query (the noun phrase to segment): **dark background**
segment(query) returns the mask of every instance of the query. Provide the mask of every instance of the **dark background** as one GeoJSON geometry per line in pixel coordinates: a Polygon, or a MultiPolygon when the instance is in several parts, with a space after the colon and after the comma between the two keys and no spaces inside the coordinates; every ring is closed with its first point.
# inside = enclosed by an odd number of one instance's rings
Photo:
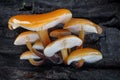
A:
{"type": "Polygon", "coordinates": [[[120,23],[120,1],[116,0],[0,0],[0,80],[37,80],[56,79],[60,79],[89,80],[120,80],[120,29],[119,31],[120,23]],[[24,31],[25,30],[20,28],[13,31],[8,30],[7,25],[8,19],[12,16],[18,14],[24,14],[43,13],[58,9],[60,8],[66,8],[72,11],[74,17],[82,18],[86,18],[91,20],[100,25],[103,29],[103,34],[101,34],[105,37],[100,38],[100,40],[93,44],[89,43],[85,44],[84,48],[85,47],[92,47],[100,50],[103,54],[104,58],[100,61],[96,63],[92,64],[86,64],[80,69],[76,69],[72,67],[68,66],[64,66],[63,64],[59,65],[55,65],[51,63],[44,64],[44,65],[39,67],[35,67],[30,64],[26,61],[19,60],[19,57],[21,53],[27,50],[25,46],[14,46],[13,43],[15,39],[18,34],[24,31]]]}

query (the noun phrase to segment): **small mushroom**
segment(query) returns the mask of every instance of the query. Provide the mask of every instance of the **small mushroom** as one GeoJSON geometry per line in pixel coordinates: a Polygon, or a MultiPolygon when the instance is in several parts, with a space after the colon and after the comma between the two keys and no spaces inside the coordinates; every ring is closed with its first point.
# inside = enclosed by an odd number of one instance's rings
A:
{"type": "Polygon", "coordinates": [[[15,39],[14,45],[25,45],[27,43],[33,43],[39,39],[39,35],[35,32],[31,31],[26,31],[24,32],[23,32],[17,36],[16,41],[15,39]]]}
{"type": "Polygon", "coordinates": [[[43,14],[39,14],[23,15],[17,15],[10,18],[8,24],[9,29],[13,30],[14,29],[18,28],[19,27],[25,28],[25,29],[33,31],[37,31],[44,46],[44,47],[51,42],[50,41],[48,34],[48,29],[54,27],[60,23],[65,23],[69,21],[72,17],[72,15],[70,11],[66,9],[59,9],[48,13],[43,14]]]}
{"type": "Polygon", "coordinates": [[[93,63],[98,61],[102,59],[103,58],[101,52],[95,49],[89,48],[85,48],[81,49],[78,49],[74,51],[67,57],[67,61],[66,61],[68,65],[69,65],[74,62],[78,62],[74,65],[76,65],[76,67],[81,67],[84,63],[85,62],[89,63],[93,63]]]}
{"type": "MultiPolygon", "coordinates": [[[[79,35],[79,39],[80,37],[83,41],[84,43],[84,37],[85,33],[96,33],[101,34],[102,32],[102,28],[98,25],[89,20],[80,18],[72,18],[69,22],[64,25],[64,29],[67,29],[74,33],[79,35]]],[[[83,45],[82,44],[82,46],[83,46],[83,45]]],[[[80,46],[80,48],[81,48],[81,47],[80,46]]]]}
{"type": "Polygon", "coordinates": [[[20,34],[18,36],[14,42],[14,45],[27,45],[27,48],[33,53],[34,53],[39,56],[43,58],[44,58],[44,55],[37,51],[36,49],[32,48],[32,44],[30,43],[32,43],[39,39],[39,35],[35,32],[31,31],[25,31],[27,32],[23,32],[20,34]]]}
{"type": "Polygon", "coordinates": [[[20,55],[20,59],[23,60],[27,60],[31,58],[34,59],[40,59],[40,57],[39,57],[30,51],[25,51],[27,52],[24,52],[20,55]]]}
{"type": "Polygon", "coordinates": [[[50,57],[51,57],[57,52],[61,50],[62,50],[62,57],[64,61],[65,61],[67,57],[67,53],[66,49],[69,48],[70,48],[81,45],[82,44],[82,40],[79,38],[73,35],[68,35],[70,36],[65,36],[56,40],[57,41],[54,41],[47,45],[45,49],[44,48],[44,52],[45,56],[50,57]],[[64,53],[64,54],[63,55],[63,53],[64,53]]]}
{"type": "Polygon", "coordinates": [[[39,50],[43,50],[44,48],[44,47],[41,41],[39,40],[38,40],[33,44],[33,48],[39,50]]]}
{"type": "Polygon", "coordinates": [[[23,60],[29,60],[30,63],[35,66],[38,66],[43,64],[44,60],[36,61],[33,59],[42,59],[36,55],[34,55],[36,54],[31,52],[31,51],[27,51],[25,52],[20,55],[20,59],[23,60]]]}

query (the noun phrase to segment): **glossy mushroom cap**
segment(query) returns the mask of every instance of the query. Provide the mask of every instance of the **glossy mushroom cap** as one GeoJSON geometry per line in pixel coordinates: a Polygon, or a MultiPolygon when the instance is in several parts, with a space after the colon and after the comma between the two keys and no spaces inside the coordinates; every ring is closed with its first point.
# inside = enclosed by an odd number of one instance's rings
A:
{"type": "Polygon", "coordinates": [[[101,34],[102,32],[102,28],[98,25],[89,20],[80,18],[72,18],[69,22],[64,25],[64,29],[67,29],[76,34],[78,34],[81,29],[82,31],[82,29],[87,33],[96,33],[101,34]]]}
{"type": "Polygon", "coordinates": [[[72,17],[72,14],[69,10],[65,9],[59,9],[48,13],[40,14],[36,14],[22,15],[17,15],[10,18],[8,24],[9,29],[13,30],[14,29],[19,28],[17,27],[22,27],[29,30],[36,31],[45,30],[49,28],[53,27],[60,23],[65,23],[69,21],[72,17]]]}
{"type": "Polygon", "coordinates": [[[60,37],[63,36],[71,35],[71,32],[69,30],[63,29],[57,29],[53,31],[50,33],[51,38],[52,37],[54,37],[58,38],[60,35],[60,37]]]}
{"type": "Polygon", "coordinates": [[[32,43],[39,39],[39,37],[37,33],[32,31],[25,31],[27,32],[23,32],[20,34],[18,36],[14,42],[14,45],[24,45],[28,42],[31,42],[32,43]]]}
{"type": "Polygon", "coordinates": [[[78,49],[74,51],[68,56],[67,60],[67,64],[70,65],[72,62],[81,60],[82,58],[85,62],[89,63],[93,63],[102,59],[102,55],[101,52],[95,49],[89,48],[85,48],[81,49],[78,49]]]}
{"type": "Polygon", "coordinates": [[[44,47],[41,41],[39,40],[38,40],[33,44],[33,48],[39,50],[43,50],[44,48],[44,47]]]}
{"type": "Polygon", "coordinates": [[[20,59],[28,59],[32,58],[33,59],[40,59],[40,57],[39,57],[30,51],[27,51],[25,52],[20,55],[20,59]]]}
{"type": "Polygon", "coordinates": [[[80,46],[82,44],[82,40],[79,38],[73,35],[68,35],[70,36],[65,36],[61,38],[57,39],[59,40],[54,41],[47,45],[45,49],[44,48],[44,52],[45,56],[50,57],[51,57],[57,52],[65,48],[71,48],[76,46],[80,46]]]}

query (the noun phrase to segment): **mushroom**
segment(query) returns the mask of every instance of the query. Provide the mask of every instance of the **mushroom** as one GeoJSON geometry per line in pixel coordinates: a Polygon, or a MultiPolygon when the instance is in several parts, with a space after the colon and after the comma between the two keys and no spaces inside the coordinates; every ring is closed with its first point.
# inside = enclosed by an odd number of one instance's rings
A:
{"type": "Polygon", "coordinates": [[[35,66],[38,66],[43,64],[44,60],[37,61],[33,59],[39,59],[41,58],[36,55],[35,54],[35,53],[30,52],[32,51],[27,51],[25,52],[20,55],[20,59],[23,60],[29,60],[30,63],[35,66]]]}
{"type": "MultiPolygon", "coordinates": [[[[80,18],[72,18],[69,22],[64,25],[64,29],[67,29],[76,34],[79,34],[79,39],[80,37],[83,41],[84,43],[84,37],[85,33],[96,33],[101,34],[102,32],[102,28],[98,25],[89,20],[80,18]]],[[[81,48],[80,46],[79,48],[81,48]]],[[[83,45],[82,44],[82,46],[83,46],[83,45]]]]}
{"type": "Polygon", "coordinates": [[[39,35],[35,32],[31,31],[27,31],[23,32],[17,36],[16,41],[15,39],[14,45],[23,45],[28,43],[32,43],[38,40],[39,39],[39,35]]]}
{"type": "Polygon", "coordinates": [[[89,48],[85,48],[81,49],[78,49],[74,51],[67,57],[67,61],[66,61],[68,65],[69,65],[74,62],[78,62],[74,65],[76,65],[76,67],[81,67],[84,63],[85,62],[89,63],[93,63],[98,61],[102,59],[103,58],[101,52],[95,49],[89,48]]]}
{"type": "Polygon", "coordinates": [[[38,40],[33,44],[33,48],[39,50],[43,50],[44,48],[44,46],[43,46],[41,41],[39,40],[38,40]]]}
{"type": "Polygon", "coordinates": [[[39,56],[43,58],[44,58],[44,55],[37,51],[36,49],[32,48],[31,42],[32,43],[39,39],[39,35],[35,32],[31,31],[25,31],[27,32],[22,32],[22,33],[18,35],[14,42],[14,45],[27,45],[27,48],[33,53],[34,53],[39,56]]]}
{"type": "MultiPolygon", "coordinates": [[[[55,37],[55,38],[61,38],[61,37],[64,37],[64,36],[71,35],[71,32],[69,30],[66,30],[66,29],[56,29],[56,30],[54,30],[54,31],[50,32],[50,35],[51,37],[55,37]]],[[[67,49],[63,49],[63,50],[61,50],[61,54],[64,55],[64,51],[67,52],[67,49]],[[65,50],[66,50],[66,51],[65,50]]],[[[68,49],[69,53],[71,52],[71,49],[68,49]]],[[[65,55],[68,56],[68,54],[65,55]]]]}
{"type": "Polygon", "coordinates": [[[51,57],[57,52],[61,50],[62,50],[62,57],[64,61],[65,61],[67,57],[67,53],[66,49],[69,48],[70,48],[81,45],[82,44],[82,40],[79,38],[73,35],[68,35],[70,36],[65,36],[58,39],[54,41],[49,44],[48,44],[44,50],[44,52],[45,56],[50,57],[51,57]],[[63,55],[63,53],[64,53],[64,54],[63,55]]]}
{"type": "Polygon", "coordinates": [[[48,29],[54,27],[58,24],[61,23],[65,23],[69,21],[72,17],[72,15],[70,11],[66,9],[59,9],[48,13],[42,14],[35,14],[29,15],[31,14],[27,15],[17,15],[10,18],[8,24],[9,29],[15,29],[19,27],[20,27],[33,31],[37,31],[44,46],[44,47],[51,42],[50,41],[48,34],[48,29]]]}
{"type": "Polygon", "coordinates": [[[20,59],[23,60],[27,60],[31,58],[34,59],[40,59],[40,57],[39,57],[30,51],[25,51],[27,52],[24,52],[20,55],[20,59]]]}

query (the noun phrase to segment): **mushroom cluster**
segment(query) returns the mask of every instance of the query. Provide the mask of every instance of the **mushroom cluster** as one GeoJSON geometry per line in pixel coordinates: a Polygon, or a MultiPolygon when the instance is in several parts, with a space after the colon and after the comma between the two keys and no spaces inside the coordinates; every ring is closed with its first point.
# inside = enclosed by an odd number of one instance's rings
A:
{"type": "Polygon", "coordinates": [[[65,65],[69,65],[73,63],[76,67],[80,68],[84,63],[84,62],[91,63],[98,61],[102,59],[102,55],[101,52],[95,49],[89,48],[83,48],[84,42],[84,38],[85,34],[94,33],[102,34],[102,28],[96,24],[89,20],[80,18],[72,18],[72,14],[70,10],[66,9],[59,9],[57,10],[43,14],[37,14],[21,15],[17,15],[10,18],[8,24],[8,28],[11,30],[18,29],[16,28],[20,27],[25,29],[29,31],[22,32],[21,34],[17,35],[19,36],[15,39],[14,44],[15,45],[26,45],[28,49],[28,51],[24,52],[20,55],[20,59],[25,60],[29,60],[30,63],[35,66],[39,66],[43,64],[46,61],[44,60],[49,60],[55,64],[59,64],[64,63],[65,65]],[[50,32],[48,32],[48,29],[55,27],[61,23],[65,25],[61,27],[64,29],[57,29],[50,32]],[[50,38],[55,38],[54,40],[50,38]]]}

